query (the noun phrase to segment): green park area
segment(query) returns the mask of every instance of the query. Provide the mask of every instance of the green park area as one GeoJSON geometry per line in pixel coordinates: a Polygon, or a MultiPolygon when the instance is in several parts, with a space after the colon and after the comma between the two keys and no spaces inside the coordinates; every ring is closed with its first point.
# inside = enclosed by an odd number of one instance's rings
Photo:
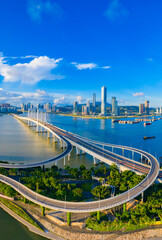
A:
{"type": "MultiPolygon", "coordinates": [[[[132,188],[141,182],[145,177],[145,175],[140,175],[128,170],[121,172],[115,164],[113,164],[109,167],[101,166],[102,167],[88,169],[83,165],[78,168],[65,167],[65,169],[60,169],[56,166],[44,169],[40,168],[22,170],[22,171],[13,169],[7,170],[0,167],[0,173],[14,178],[32,190],[47,197],[64,201],[93,201],[108,198],[122,193],[132,188]]],[[[162,221],[162,184],[153,184],[144,194],[144,200],[140,196],[136,197],[138,204],[130,209],[127,209],[125,204],[112,210],[114,218],[110,220],[106,212],[91,213],[91,216],[86,221],[86,227],[98,231],[113,231],[117,230],[128,231],[146,227],[162,221]]],[[[4,195],[17,198],[18,193],[10,187],[0,182],[0,190],[4,195]]]]}

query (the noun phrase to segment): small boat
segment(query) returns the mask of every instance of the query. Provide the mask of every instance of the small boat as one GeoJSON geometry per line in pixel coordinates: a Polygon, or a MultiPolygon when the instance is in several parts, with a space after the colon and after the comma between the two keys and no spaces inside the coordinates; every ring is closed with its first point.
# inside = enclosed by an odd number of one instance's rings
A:
{"type": "Polygon", "coordinates": [[[120,121],[116,119],[112,119],[112,123],[118,122],[120,121]]]}
{"type": "Polygon", "coordinates": [[[144,126],[149,125],[151,125],[151,122],[144,122],[144,126]]]}
{"type": "Polygon", "coordinates": [[[155,136],[152,136],[148,137],[144,136],[143,138],[144,140],[151,139],[155,139],[155,136]]]}

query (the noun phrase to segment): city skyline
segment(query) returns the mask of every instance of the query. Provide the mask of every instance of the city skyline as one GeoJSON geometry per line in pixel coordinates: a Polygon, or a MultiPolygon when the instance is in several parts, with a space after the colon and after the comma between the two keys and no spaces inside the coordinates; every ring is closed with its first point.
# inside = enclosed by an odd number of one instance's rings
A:
{"type": "Polygon", "coordinates": [[[124,0],[106,0],[94,4],[92,0],[87,1],[83,0],[79,5],[73,0],[70,1],[70,6],[63,1],[30,0],[21,2],[8,0],[1,3],[0,13],[1,25],[0,53],[0,102],[4,102],[8,101],[17,105],[24,101],[43,102],[55,101],[53,103],[62,103],[67,104],[79,99],[80,102],[84,102],[85,98],[90,99],[93,91],[98,97],[100,94],[100,87],[104,85],[109,87],[108,102],[111,102],[111,96],[116,96],[120,105],[137,105],[142,101],[149,100],[151,103],[151,107],[159,107],[162,101],[161,94],[162,87],[161,52],[161,17],[162,3],[158,0],[155,5],[151,0],[147,4],[147,12],[144,4],[138,0],[134,3],[130,3],[124,0]],[[91,19],[88,17],[91,12],[91,19]]]}

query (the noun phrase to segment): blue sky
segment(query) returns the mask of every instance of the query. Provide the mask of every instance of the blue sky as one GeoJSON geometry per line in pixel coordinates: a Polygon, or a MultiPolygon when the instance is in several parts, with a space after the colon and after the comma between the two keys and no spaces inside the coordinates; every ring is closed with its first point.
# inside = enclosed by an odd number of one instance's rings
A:
{"type": "Polygon", "coordinates": [[[70,103],[77,99],[80,102],[84,102],[88,99],[92,99],[92,93],[96,92],[97,96],[97,100],[100,100],[100,89],[103,85],[107,86],[109,103],[112,96],[116,96],[120,105],[127,105],[138,104],[146,99],[150,101],[151,106],[157,107],[162,105],[162,49],[161,45],[162,41],[162,4],[161,0],[147,0],[142,1],[138,0],[72,0],[67,1],[63,0],[17,0],[13,1],[9,0],[5,0],[0,2],[0,29],[1,33],[0,42],[0,102],[11,102],[14,104],[30,101],[34,103],[41,102],[70,103]]]}

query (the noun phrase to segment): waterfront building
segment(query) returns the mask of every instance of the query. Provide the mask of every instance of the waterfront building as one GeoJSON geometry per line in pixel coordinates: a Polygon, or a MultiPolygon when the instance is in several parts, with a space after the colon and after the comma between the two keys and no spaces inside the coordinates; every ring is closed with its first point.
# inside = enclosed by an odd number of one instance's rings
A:
{"type": "Polygon", "coordinates": [[[33,108],[33,105],[31,103],[27,103],[26,111],[29,111],[27,110],[33,108]]]}
{"type": "Polygon", "coordinates": [[[88,115],[89,113],[89,107],[86,105],[82,105],[82,115],[88,115]]]}
{"type": "Polygon", "coordinates": [[[148,115],[149,113],[149,101],[146,100],[145,103],[145,114],[148,115]]]}
{"type": "Polygon", "coordinates": [[[87,112],[90,113],[90,101],[88,99],[87,104],[87,112]]]}
{"type": "Polygon", "coordinates": [[[57,106],[58,105],[53,105],[52,108],[52,112],[56,112],[57,106]]]}
{"type": "Polygon", "coordinates": [[[106,112],[107,98],[107,89],[104,85],[101,89],[101,115],[106,116],[106,112]]]}
{"type": "Polygon", "coordinates": [[[48,103],[44,105],[44,110],[45,108],[47,113],[51,113],[52,109],[52,105],[49,103],[48,103]]]}
{"type": "Polygon", "coordinates": [[[78,110],[78,104],[76,100],[73,104],[73,114],[77,114],[78,110]]]}
{"type": "Polygon", "coordinates": [[[21,111],[24,112],[25,110],[25,104],[22,103],[21,106],[21,111]]]}
{"type": "Polygon", "coordinates": [[[162,114],[162,107],[160,107],[159,110],[159,114],[162,114]]]}
{"type": "Polygon", "coordinates": [[[44,109],[44,105],[42,104],[37,104],[37,108],[40,109],[44,109]]]}
{"type": "Polygon", "coordinates": [[[139,104],[139,114],[144,114],[144,104],[139,104]]]}
{"type": "Polygon", "coordinates": [[[94,114],[96,110],[96,95],[97,94],[93,93],[93,97],[92,106],[92,110],[94,114]]]}
{"type": "Polygon", "coordinates": [[[112,97],[112,115],[114,116],[118,116],[119,114],[118,107],[118,103],[116,99],[116,97],[112,97]]]}

